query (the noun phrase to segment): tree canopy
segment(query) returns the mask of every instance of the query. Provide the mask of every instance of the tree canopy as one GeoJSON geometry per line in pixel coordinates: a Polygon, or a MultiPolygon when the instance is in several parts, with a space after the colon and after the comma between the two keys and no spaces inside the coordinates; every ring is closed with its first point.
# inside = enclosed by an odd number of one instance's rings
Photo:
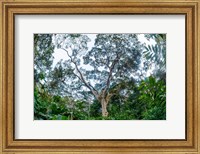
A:
{"type": "Polygon", "coordinates": [[[99,34],[93,35],[94,45],[88,45],[92,38],[87,34],[34,34],[34,80],[35,90],[34,95],[35,101],[34,108],[35,119],[83,119],[81,120],[91,119],[165,119],[166,115],[165,111],[166,103],[165,87],[166,71],[166,38],[165,34],[147,34],[142,37],[155,42],[156,43],[151,46],[139,40],[139,34],[99,34]],[[65,52],[67,56],[62,59],[53,67],[54,58],[53,53],[58,49],[65,52]],[[151,72],[148,77],[144,72],[151,72]]]}

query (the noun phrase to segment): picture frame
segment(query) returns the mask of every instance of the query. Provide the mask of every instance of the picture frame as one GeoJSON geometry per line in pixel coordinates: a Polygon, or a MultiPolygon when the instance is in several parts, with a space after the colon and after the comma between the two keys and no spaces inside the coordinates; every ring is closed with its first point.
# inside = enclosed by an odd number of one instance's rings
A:
{"type": "Polygon", "coordinates": [[[147,0],[143,1],[135,0],[127,0],[123,1],[119,0],[110,0],[106,1],[102,0],[82,0],[84,1],[58,0],[53,1],[49,0],[17,0],[13,1],[9,0],[4,0],[0,2],[1,13],[0,22],[0,41],[0,96],[0,135],[1,153],[5,154],[22,153],[73,153],[155,153],[200,153],[200,120],[199,122],[200,112],[199,101],[200,97],[199,93],[200,83],[200,56],[199,51],[200,41],[200,29],[199,22],[200,12],[199,8],[200,0],[190,0],[186,1],[182,0],[147,0]],[[112,140],[103,140],[77,139],[73,140],[45,139],[40,140],[34,139],[15,139],[15,123],[15,79],[14,59],[15,57],[15,27],[15,16],[20,14],[33,15],[33,14],[42,15],[65,14],[113,14],[136,15],[134,14],[146,15],[150,14],[157,15],[172,15],[183,14],[186,18],[186,27],[185,31],[186,35],[186,42],[185,40],[186,52],[186,109],[185,113],[186,117],[186,139],[162,139],[158,140],[148,139],[144,140],[140,139],[126,140],[122,139],[112,140]]]}

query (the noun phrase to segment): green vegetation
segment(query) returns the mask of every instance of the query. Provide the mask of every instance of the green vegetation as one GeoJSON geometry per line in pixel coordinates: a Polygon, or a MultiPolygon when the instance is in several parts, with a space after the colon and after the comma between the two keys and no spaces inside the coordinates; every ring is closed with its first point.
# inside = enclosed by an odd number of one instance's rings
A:
{"type": "Polygon", "coordinates": [[[154,45],[147,45],[139,40],[138,34],[96,34],[94,44],[92,47],[87,46],[91,39],[88,34],[35,34],[34,37],[34,117],[35,120],[166,120],[166,34],[147,34],[143,36],[148,41],[154,41],[154,45]],[[56,49],[65,51],[67,57],[60,60],[55,66],[53,65],[54,59],[53,55],[56,49]]]}

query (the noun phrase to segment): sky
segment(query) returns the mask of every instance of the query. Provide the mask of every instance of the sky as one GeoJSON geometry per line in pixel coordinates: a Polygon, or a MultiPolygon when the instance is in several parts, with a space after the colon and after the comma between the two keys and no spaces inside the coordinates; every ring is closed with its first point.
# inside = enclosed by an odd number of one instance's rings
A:
{"type": "MultiPolygon", "coordinates": [[[[63,51],[65,50],[55,48],[54,51],[53,56],[54,58],[52,66],[54,68],[58,62],[62,59],[64,61],[69,59],[68,55],[67,55],[66,51],[63,51]]],[[[138,38],[141,43],[145,43],[147,45],[154,45],[156,44],[155,40],[152,39],[148,40],[144,37],[144,34],[138,34],[138,38]]],[[[90,39],[92,41],[88,42],[88,51],[94,46],[95,40],[97,34],[84,34],[87,35],[90,39]]],[[[81,60],[81,67],[84,69],[88,70],[92,70],[94,68],[88,65],[84,65],[83,63],[83,60],[81,60]]],[[[154,67],[153,65],[152,68],[146,71],[146,72],[142,75],[147,77],[150,76],[152,74],[154,67]]],[[[143,58],[141,61],[140,68],[143,68],[144,66],[143,64],[144,60],[143,58]]],[[[134,74],[132,75],[135,77],[137,77],[134,74]]],[[[101,70],[101,68],[98,69],[101,70]]]]}
{"type": "MultiPolygon", "coordinates": [[[[69,58],[66,52],[62,49],[60,49],[54,48],[54,52],[53,55],[54,59],[53,61],[52,68],[54,68],[59,61],[62,60],[64,61],[69,59],[69,58]]],[[[142,44],[145,43],[147,45],[155,45],[156,43],[153,39],[147,40],[144,36],[144,34],[138,34],[138,38],[139,40],[142,44]]],[[[98,34],[84,34],[87,35],[90,39],[91,41],[87,43],[88,47],[88,51],[90,51],[94,45],[96,36],[98,34]]],[[[143,71],[142,70],[142,75],[143,77],[147,77],[151,75],[154,69],[154,67],[153,67],[149,70],[148,71],[144,71],[144,65],[143,64],[144,60],[142,59],[140,65],[140,67],[143,71]]],[[[83,64],[83,60],[81,60],[80,64],[82,65],[78,66],[86,70],[93,70],[93,67],[89,65],[85,65],[83,64]]],[[[140,76],[135,74],[137,74],[137,73],[141,74],[141,72],[139,70],[136,72],[132,73],[132,75],[130,75],[136,79],[140,80],[140,76]]],[[[90,80],[90,84],[93,86],[95,86],[99,81],[94,80],[90,80]]],[[[103,68],[99,68],[99,70],[103,70],[103,68]]]]}
{"type": "MultiPolygon", "coordinates": [[[[66,60],[68,59],[67,53],[63,50],[61,49],[57,49],[55,48],[53,55],[54,59],[53,63],[53,67],[55,67],[55,66],[61,59],[66,60]]],[[[139,33],[138,38],[141,43],[145,43],[147,45],[155,45],[156,43],[155,41],[151,39],[149,40],[147,40],[144,36],[144,34],[140,34],[139,33]]],[[[93,47],[96,35],[97,34],[86,34],[91,40],[92,41],[88,42],[88,50],[89,50],[93,47]]]]}

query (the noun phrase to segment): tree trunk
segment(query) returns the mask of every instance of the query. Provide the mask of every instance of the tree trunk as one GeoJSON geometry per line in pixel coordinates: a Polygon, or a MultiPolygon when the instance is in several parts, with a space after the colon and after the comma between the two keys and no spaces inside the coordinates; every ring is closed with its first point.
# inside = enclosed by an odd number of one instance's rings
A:
{"type": "Polygon", "coordinates": [[[107,117],[108,115],[107,106],[108,102],[104,99],[101,100],[102,111],[102,115],[103,117],[107,117]]]}

